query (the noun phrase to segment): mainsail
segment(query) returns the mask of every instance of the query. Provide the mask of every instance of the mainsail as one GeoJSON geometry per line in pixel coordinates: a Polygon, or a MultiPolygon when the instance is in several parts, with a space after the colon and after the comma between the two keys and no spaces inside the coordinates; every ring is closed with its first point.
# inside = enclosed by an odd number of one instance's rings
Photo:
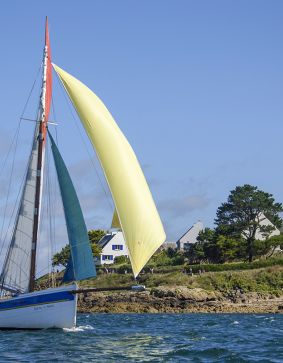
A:
{"type": "Polygon", "coordinates": [[[112,117],[110,113],[100,99],[86,86],[78,80],[57,66],[53,65],[71,100],[76,109],[86,131],[95,149],[102,166],[107,181],[116,207],[119,219],[128,249],[134,274],[136,277],[149,259],[165,240],[165,232],[146,181],[136,156],[127,140],[112,117]]]}
{"type": "Polygon", "coordinates": [[[1,283],[4,288],[22,292],[28,291],[28,285],[29,287],[32,241],[33,232],[34,210],[36,183],[37,170],[38,148],[38,140],[37,140],[39,125],[37,125],[35,132],[33,144],[23,191],[12,238],[9,250],[6,258],[1,276],[1,283]]]}
{"type": "Polygon", "coordinates": [[[64,277],[63,281],[67,282],[70,281],[76,281],[90,278],[96,276],[96,272],[87,230],[83,216],[78,198],[71,179],[65,164],[55,143],[50,133],[48,132],[51,142],[51,146],[61,194],[63,205],[71,254],[67,268],[64,277]]]}

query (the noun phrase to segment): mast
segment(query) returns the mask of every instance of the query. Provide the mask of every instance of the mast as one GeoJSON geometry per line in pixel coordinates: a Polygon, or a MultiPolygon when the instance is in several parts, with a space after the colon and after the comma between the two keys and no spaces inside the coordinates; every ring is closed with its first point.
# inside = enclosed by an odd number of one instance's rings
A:
{"type": "Polygon", "coordinates": [[[38,117],[39,126],[37,138],[38,152],[35,197],[34,210],[34,214],[32,234],[31,259],[29,286],[29,292],[34,291],[35,285],[36,259],[36,254],[38,237],[38,233],[40,218],[42,187],[43,174],[45,155],[45,147],[47,131],[47,126],[50,108],[52,89],[52,80],[51,57],[50,45],[49,40],[48,21],[46,16],[45,35],[45,45],[43,55],[43,69],[41,93],[38,117]]]}

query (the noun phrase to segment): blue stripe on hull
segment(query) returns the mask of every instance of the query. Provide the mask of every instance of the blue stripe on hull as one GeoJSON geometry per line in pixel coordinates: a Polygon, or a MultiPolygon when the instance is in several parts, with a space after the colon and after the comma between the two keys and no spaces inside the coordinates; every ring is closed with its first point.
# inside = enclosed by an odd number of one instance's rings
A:
{"type": "Polygon", "coordinates": [[[73,294],[68,291],[61,291],[57,292],[53,292],[49,294],[45,294],[47,293],[41,295],[29,296],[21,298],[11,298],[11,299],[0,302],[0,312],[4,310],[17,309],[31,306],[38,305],[53,303],[65,301],[72,301],[76,298],[73,294]]]}

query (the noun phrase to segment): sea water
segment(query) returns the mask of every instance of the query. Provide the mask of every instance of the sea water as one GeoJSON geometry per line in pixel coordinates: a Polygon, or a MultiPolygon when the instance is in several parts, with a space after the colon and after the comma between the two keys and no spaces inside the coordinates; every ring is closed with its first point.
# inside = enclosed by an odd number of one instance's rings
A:
{"type": "Polygon", "coordinates": [[[0,331],[0,362],[165,362],[283,362],[283,315],[233,314],[79,314],[77,327],[73,329],[57,330],[19,331],[0,331]]]}

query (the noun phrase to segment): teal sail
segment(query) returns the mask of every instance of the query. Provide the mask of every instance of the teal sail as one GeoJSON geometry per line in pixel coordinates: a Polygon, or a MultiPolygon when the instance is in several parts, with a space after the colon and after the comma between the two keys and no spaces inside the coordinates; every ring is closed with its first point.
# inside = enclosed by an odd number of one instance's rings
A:
{"type": "Polygon", "coordinates": [[[91,278],[96,276],[96,271],[86,226],[81,209],[78,198],[71,179],[65,164],[53,139],[50,133],[48,132],[51,142],[51,147],[58,179],[63,205],[71,254],[69,261],[63,280],[64,282],[75,281],[91,278]]]}

